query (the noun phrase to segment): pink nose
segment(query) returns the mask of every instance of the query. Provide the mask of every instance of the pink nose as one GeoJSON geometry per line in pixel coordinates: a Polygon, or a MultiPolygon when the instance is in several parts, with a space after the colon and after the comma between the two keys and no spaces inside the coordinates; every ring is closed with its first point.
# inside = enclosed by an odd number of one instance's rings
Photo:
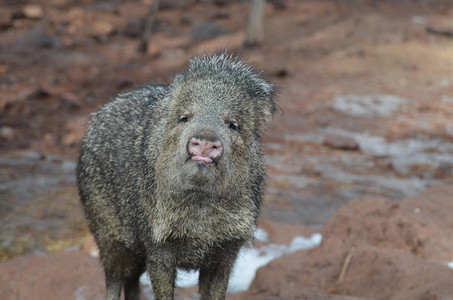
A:
{"type": "Polygon", "coordinates": [[[223,153],[223,148],[222,144],[218,138],[214,136],[210,135],[205,137],[201,135],[197,136],[191,138],[188,144],[188,151],[191,156],[191,159],[197,161],[206,163],[210,163],[217,159],[221,157],[223,153]]]}

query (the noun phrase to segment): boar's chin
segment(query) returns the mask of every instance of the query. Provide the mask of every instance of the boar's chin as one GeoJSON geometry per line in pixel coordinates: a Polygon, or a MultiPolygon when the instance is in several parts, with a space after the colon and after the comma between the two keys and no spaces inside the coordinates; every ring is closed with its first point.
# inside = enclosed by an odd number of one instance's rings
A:
{"type": "Polygon", "coordinates": [[[224,180],[221,180],[221,173],[217,165],[211,164],[202,164],[192,161],[188,161],[187,163],[178,167],[172,178],[167,178],[168,182],[166,183],[171,185],[171,189],[176,192],[198,191],[202,191],[209,194],[217,194],[222,189],[221,184],[224,180]]]}
{"type": "Polygon", "coordinates": [[[180,175],[182,180],[185,181],[193,182],[199,185],[208,185],[211,183],[215,183],[219,178],[220,174],[218,165],[214,163],[204,163],[190,160],[181,167],[181,171],[180,175]]]}

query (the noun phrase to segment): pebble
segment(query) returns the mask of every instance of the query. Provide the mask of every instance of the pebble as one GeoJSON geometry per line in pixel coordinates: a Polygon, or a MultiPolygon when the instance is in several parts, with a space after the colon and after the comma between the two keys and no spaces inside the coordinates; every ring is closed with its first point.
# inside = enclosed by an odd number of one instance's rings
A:
{"type": "Polygon", "coordinates": [[[209,39],[215,38],[228,32],[229,31],[225,28],[215,23],[209,22],[205,23],[202,23],[194,25],[190,34],[190,37],[192,40],[197,42],[209,39]]]}
{"type": "Polygon", "coordinates": [[[357,141],[353,138],[337,134],[329,133],[324,137],[324,143],[325,145],[335,149],[346,150],[355,150],[359,149],[359,145],[357,141]]]}
{"type": "Polygon", "coordinates": [[[102,21],[97,21],[92,25],[93,33],[93,34],[101,36],[104,35],[109,35],[113,33],[114,31],[114,26],[110,23],[106,21],[104,21],[100,20],[102,21]]]}
{"type": "Polygon", "coordinates": [[[7,126],[4,126],[0,128],[0,139],[4,139],[9,141],[14,139],[15,135],[14,131],[11,127],[7,126]]]}
{"type": "Polygon", "coordinates": [[[28,4],[30,5],[25,5],[22,10],[22,12],[26,18],[33,19],[40,19],[42,18],[44,13],[42,7],[38,5],[34,4],[28,4]]]}

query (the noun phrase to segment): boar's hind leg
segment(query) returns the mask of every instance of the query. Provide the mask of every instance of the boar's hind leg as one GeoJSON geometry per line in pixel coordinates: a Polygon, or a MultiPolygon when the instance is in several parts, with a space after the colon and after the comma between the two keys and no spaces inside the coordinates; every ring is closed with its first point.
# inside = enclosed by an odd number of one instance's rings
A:
{"type": "Polygon", "coordinates": [[[210,300],[225,299],[230,274],[235,262],[240,246],[233,246],[220,250],[208,266],[200,269],[199,284],[199,290],[202,300],[210,300]]]}
{"type": "Polygon", "coordinates": [[[124,246],[120,243],[100,244],[105,246],[100,248],[101,258],[104,268],[106,280],[107,296],[107,300],[120,300],[122,287],[124,286],[125,296],[125,300],[139,300],[139,278],[145,269],[145,258],[139,254],[132,251],[124,246]]]}
{"type": "Polygon", "coordinates": [[[135,275],[124,279],[122,278],[115,278],[106,274],[107,299],[108,300],[119,300],[121,296],[121,291],[123,284],[124,286],[125,300],[139,300],[140,293],[139,286],[139,279],[141,274],[135,275]]]}

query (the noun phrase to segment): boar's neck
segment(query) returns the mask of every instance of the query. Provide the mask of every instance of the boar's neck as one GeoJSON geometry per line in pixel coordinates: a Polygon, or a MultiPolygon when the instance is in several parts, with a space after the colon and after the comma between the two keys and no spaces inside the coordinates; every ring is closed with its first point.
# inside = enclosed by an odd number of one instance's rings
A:
{"type": "Polygon", "coordinates": [[[254,209],[250,209],[254,205],[253,201],[250,197],[242,196],[236,196],[225,198],[209,199],[209,195],[195,192],[188,192],[185,197],[176,199],[168,196],[168,192],[155,198],[160,200],[155,202],[154,212],[149,221],[152,227],[153,239],[157,242],[163,242],[167,240],[182,239],[196,241],[203,235],[203,243],[214,244],[227,241],[240,239],[245,240],[251,240],[254,232],[257,215],[254,209]]]}

